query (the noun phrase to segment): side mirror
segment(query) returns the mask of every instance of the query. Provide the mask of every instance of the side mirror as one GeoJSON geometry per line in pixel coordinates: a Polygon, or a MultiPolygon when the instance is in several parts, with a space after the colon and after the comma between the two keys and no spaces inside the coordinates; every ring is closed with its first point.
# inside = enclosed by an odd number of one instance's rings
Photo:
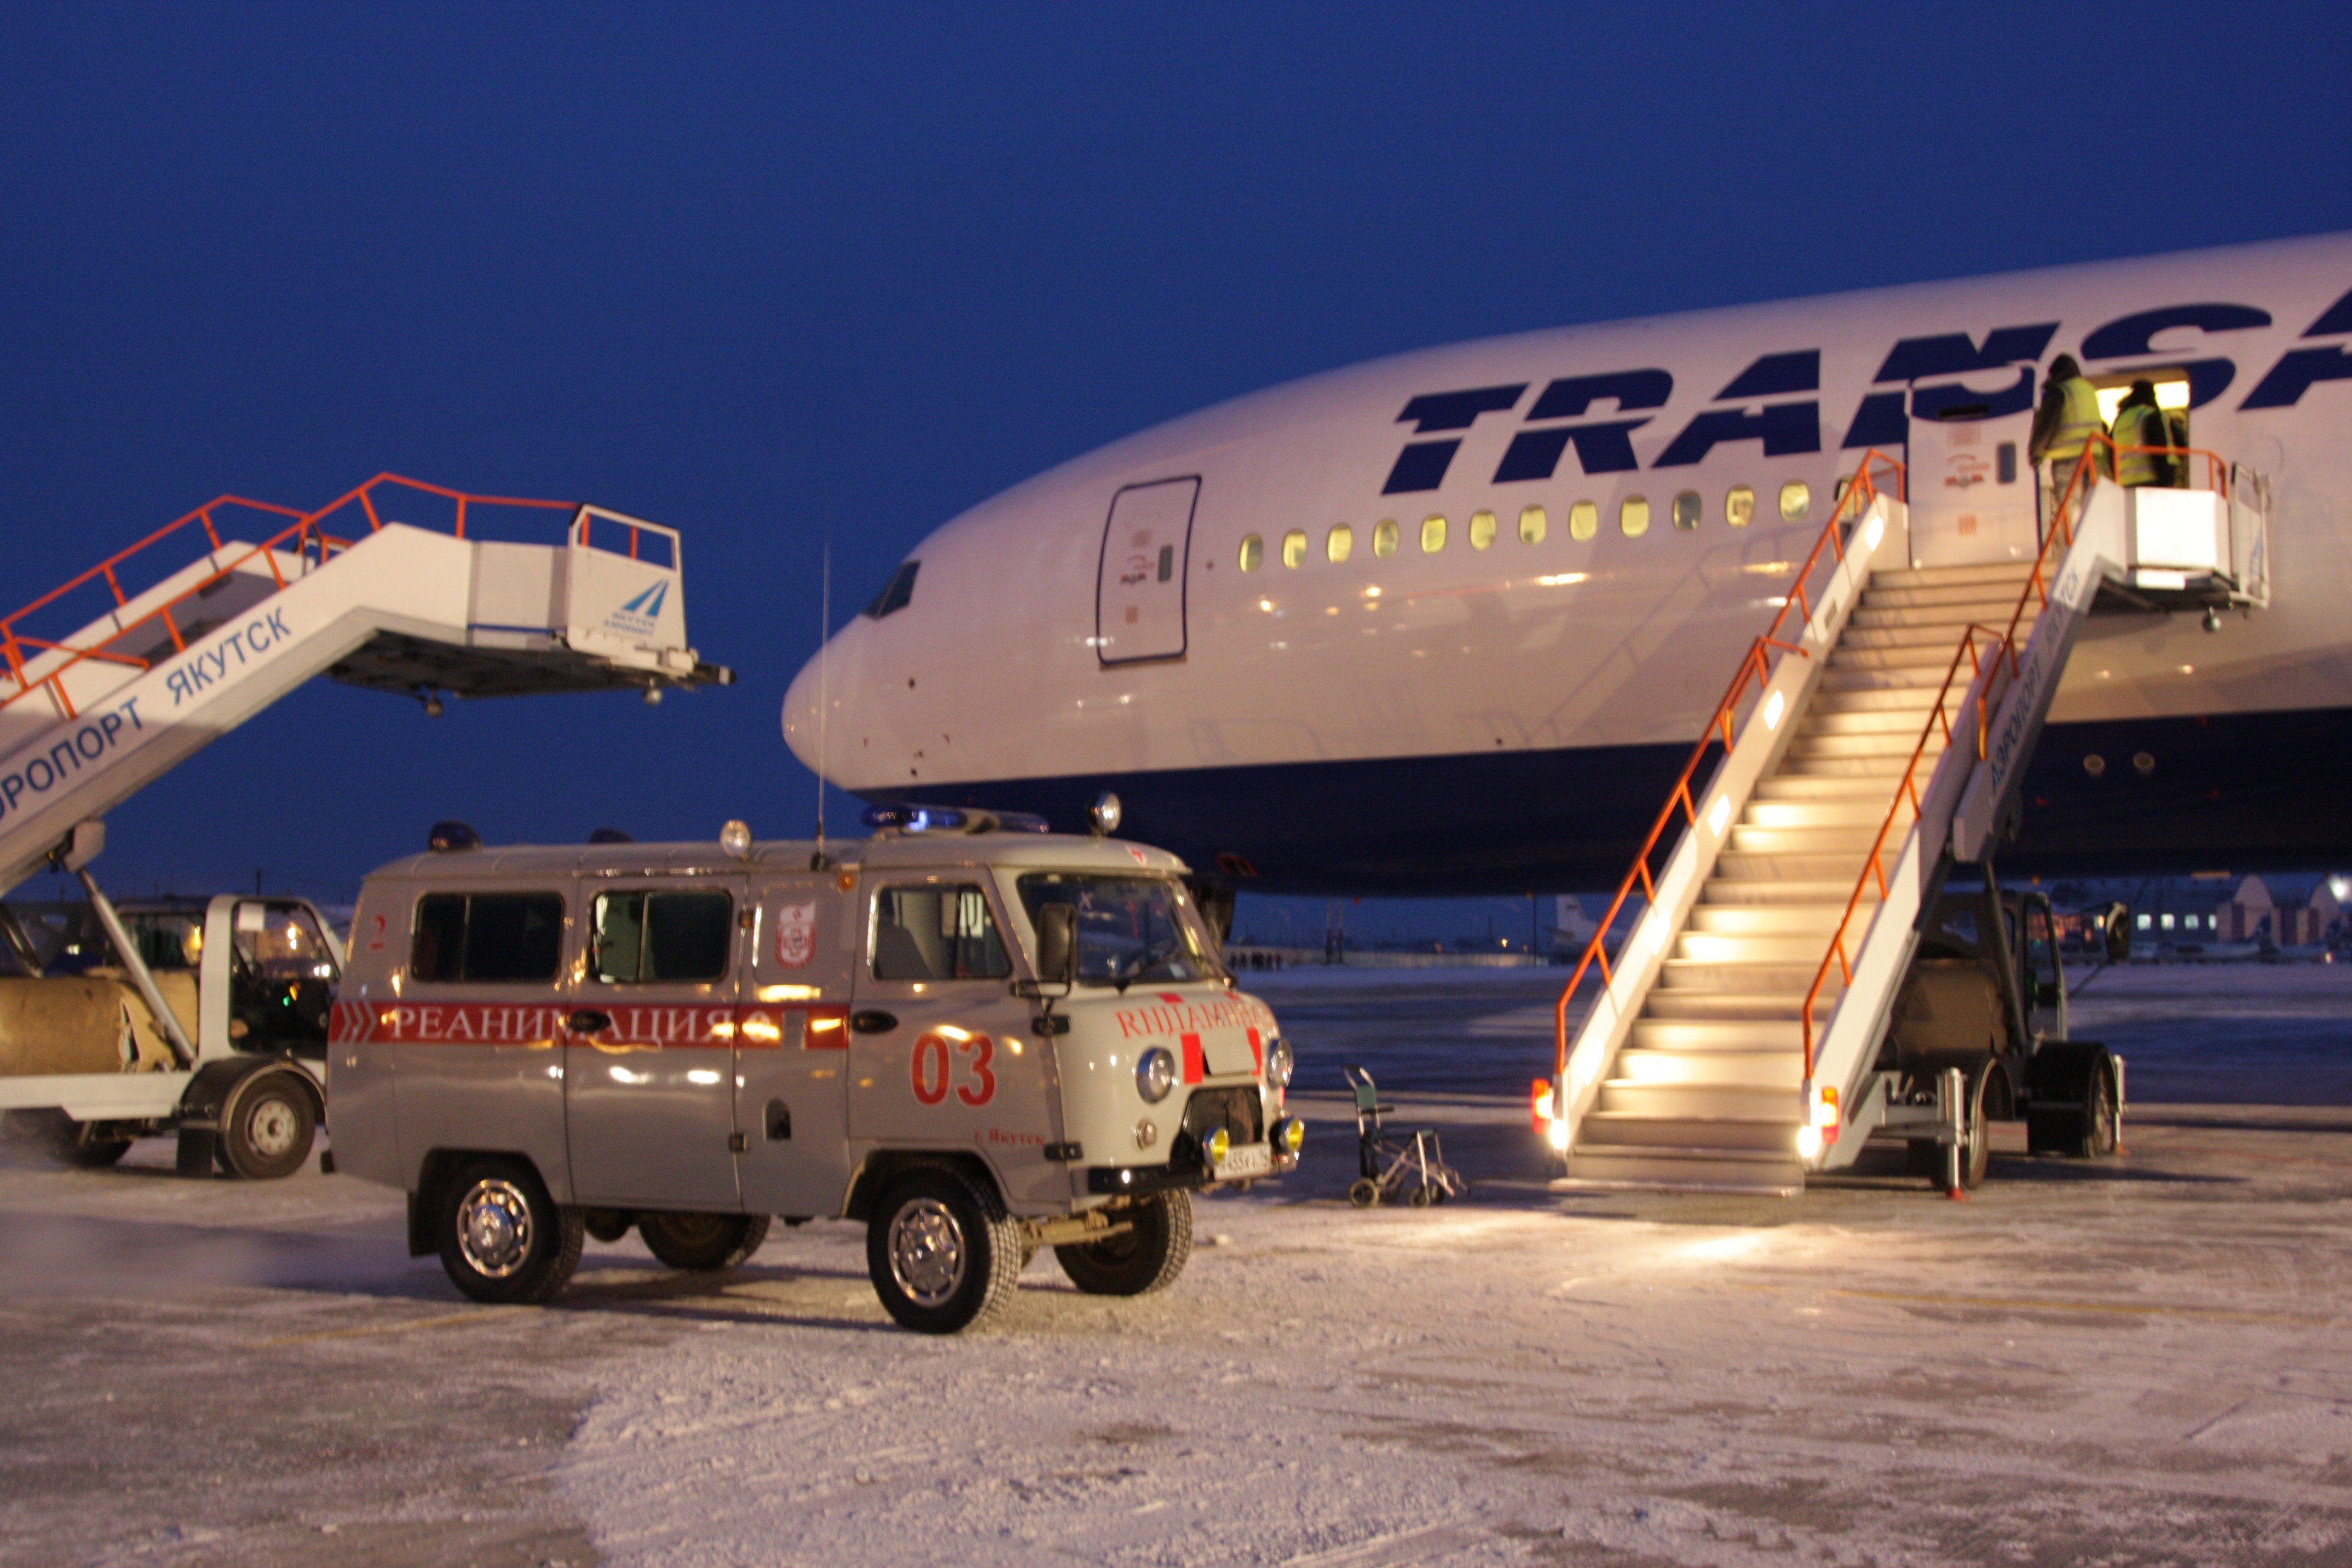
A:
{"type": "Polygon", "coordinates": [[[1038,977],[1042,983],[1069,985],[1076,984],[1077,956],[1077,910],[1072,904],[1047,904],[1037,912],[1036,922],[1038,977]]]}

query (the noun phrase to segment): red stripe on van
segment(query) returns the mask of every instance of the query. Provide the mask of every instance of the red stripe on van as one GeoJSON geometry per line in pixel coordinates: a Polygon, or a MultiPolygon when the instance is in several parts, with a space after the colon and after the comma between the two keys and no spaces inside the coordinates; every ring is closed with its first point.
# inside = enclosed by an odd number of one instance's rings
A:
{"type": "Polygon", "coordinates": [[[1196,1034],[1185,1034],[1181,1037],[1183,1068],[1183,1081],[1188,1084],[1198,1084],[1205,1077],[1205,1059],[1201,1037],[1196,1034]]]}
{"type": "Polygon", "coordinates": [[[1254,1074],[1263,1074],[1264,1066],[1263,1045],[1260,1031],[1254,1026],[1246,1030],[1248,1042],[1252,1052],[1254,1074]]]}

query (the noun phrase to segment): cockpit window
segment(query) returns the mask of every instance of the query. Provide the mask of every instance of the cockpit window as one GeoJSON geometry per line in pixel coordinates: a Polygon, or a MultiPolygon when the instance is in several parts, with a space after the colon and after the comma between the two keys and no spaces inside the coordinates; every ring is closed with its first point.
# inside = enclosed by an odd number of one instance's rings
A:
{"type": "Polygon", "coordinates": [[[911,601],[920,561],[909,560],[899,565],[881,592],[863,612],[866,616],[879,620],[908,606],[911,601]]]}

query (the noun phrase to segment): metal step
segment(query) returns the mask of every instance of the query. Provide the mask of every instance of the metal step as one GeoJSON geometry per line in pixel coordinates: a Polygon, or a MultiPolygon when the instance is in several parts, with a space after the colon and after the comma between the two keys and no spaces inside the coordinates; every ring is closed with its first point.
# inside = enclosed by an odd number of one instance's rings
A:
{"type": "Polygon", "coordinates": [[[1782,1160],[1739,1151],[1671,1150],[1656,1151],[1618,1149],[1571,1152],[1567,1161],[1569,1174],[1551,1183],[1551,1190],[1563,1193],[1586,1192],[1665,1191],[1792,1197],[1803,1190],[1803,1168],[1792,1159],[1782,1160]]]}
{"type": "MultiPolygon", "coordinates": [[[[1883,791],[1844,799],[1784,801],[1753,800],[1743,816],[1743,829],[1825,829],[1857,826],[1874,833],[1887,816],[1887,803],[1879,797],[1883,791]]],[[[1908,814],[1907,799],[1903,809],[1908,814]]]]}
{"type": "Polygon", "coordinates": [[[1735,826],[1730,831],[1729,848],[1742,853],[1850,855],[1857,860],[1867,854],[1886,814],[1882,810],[1874,818],[1864,821],[1797,827],[1735,826]]]}
{"type": "Polygon", "coordinates": [[[1908,715],[1914,723],[1922,722],[1935,705],[1937,694],[1935,685],[1904,686],[1843,689],[1818,689],[1806,710],[1809,718],[1861,713],[1896,713],[1908,715]]]}
{"type": "MultiPolygon", "coordinates": [[[[1916,749],[1921,746],[1922,731],[1882,730],[1848,733],[1801,734],[1790,742],[1788,755],[1794,758],[1848,757],[1885,757],[1907,763],[1916,749]]],[[[1927,756],[1939,756],[1946,743],[1940,728],[1925,738],[1927,756]]]]}
{"type": "MultiPolygon", "coordinates": [[[[1833,905],[1842,911],[1855,887],[1854,876],[1843,879],[1817,878],[1759,879],[1748,880],[1710,879],[1700,892],[1701,905],[1711,908],[1802,908],[1833,905]]],[[[1864,903],[1876,903],[1874,892],[1865,889],[1864,903]]]]}
{"type": "Polygon", "coordinates": [[[1942,685],[1948,667],[1945,664],[1889,667],[1860,664],[1838,666],[1833,659],[1831,667],[1822,670],[1820,690],[1839,693],[1919,689],[1931,698],[1942,685]]]}
{"type": "Polygon", "coordinates": [[[1815,939],[1825,944],[1844,909],[1843,897],[1838,901],[1791,905],[1698,905],[1692,910],[1687,931],[1693,934],[1745,935],[1815,939]]]}
{"type": "Polygon", "coordinates": [[[1919,568],[1874,568],[1871,580],[1872,588],[1913,589],[1969,584],[2006,584],[2014,589],[2021,588],[2031,574],[2031,565],[2015,563],[1993,563],[1970,565],[1919,568]]]}
{"type": "MultiPolygon", "coordinates": [[[[1794,990],[1763,994],[1703,990],[1671,990],[1654,986],[1644,1003],[1642,1017],[1654,1020],[1730,1023],[1749,1022],[1802,1022],[1804,984],[1794,990]]],[[[1817,1022],[1826,1019],[1827,1005],[1841,994],[1839,974],[1832,969],[1815,1014],[1817,1022]]]]}
{"type": "Polygon", "coordinates": [[[1729,933],[1686,931],[1677,939],[1673,956],[1675,961],[1735,966],[1748,964],[1800,964],[1809,972],[1826,953],[1829,931],[1782,934],[1729,933]]]}
{"type": "Polygon", "coordinates": [[[1798,736],[1875,733],[1904,734],[1917,738],[1933,716],[1934,692],[1930,690],[1919,692],[1917,700],[1909,706],[1842,710],[1824,708],[1808,713],[1798,736]]]}
{"type": "MultiPolygon", "coordinates": [[[[1802,1029],[1797,1020],[1679,1020],[1643,1017],[1633,1024],[1627,1046],[1622,1053],[1618,1071],[1635,1079],[1644,1074],[1628,1068],[1623,1058],[1633,1056],[1687,1064],[1685,1069],[1695,1074],[1703,1070],[1702,1058],[1762,1057],[1789,1062],[1801,1078],[1802,1029]]],[[[1738,1065],[1734,1070],[1744,1073],[1764,1070],[1753,1065],[1738,1065]]]]}
{"type": "Polygon", "coordinates": [[[1578,1149],[1591,1152],[1611,1146],[1652,1149],[1696,1149],[1759,1152],[1793,1157],[1799,1110],[1791,1096],[1786,1115],[1742,1117],[1724,1116],[1685,1118],[1596,1110],[1587,1113],[1581,1122],[1578,1149]]]}
{"type": "MultiPolygon", "coordinates": [[[[1659,988],[1673,993],[1697,991],[1748,995],[1801,994],[1811,985],[1827,950],[1825,946],[1785,957],[1735,961],[1668,958],[1662,962],[1659,988]]],[[[1838,978],[1833,967],[1831,977],[1833,985],[1838,978]]]]}
{"type": "Polygon", "coordinates": [[[1883,805],[1893,799],[1893,784],[1848,775],[1811,775],[1782,773],[1759,781],[1753,798],[1761,802],[1845,802],[1875,800],[1883,805]]]}
{"type": "Polygon", "coordinates": [[[1874,578],[1859,605],[1875,609],[1960,606],[1976,607],[1999,606],[2003,619],[2014,609],[2022,588],[2023,577],[2008,592],[1990,591],[1994,585],[1966,583],[1939,584],[1914,586],[1883,586],[1874,578]]]}
{"type": "Polygon", "coordinates": [[[1784,760],[1782,777],[1849,776],[1877,781],[1889,800],[1909,760],[1906,754],[1883,756],[1798,755],[1784,760]]]}
{"type": "Polygon", "coordinates": [[[1932,670],[1939,682],[1958,649],[1958,636],[1930,647],[1859,647],[1842,643],[1831,654],[1827,673],[1866,670],[1932,670]]]}
{"type": "Polygon", "coordinates": [[[1718,854],[1715,879],[1727,881],[1784,880],[1842,882],[1849,889],[1863,868],[1864,852],[1809,854],[1799,852],[1757,853],[1726,849],[1718,854]]]}
{"type": "MultiPolygon", "coordinates": [[[[1801,1106],[1797,1085],[1697,1082],[1650,1082],[1619,1078],[1603,1082],[1594,1104],[1593,1113],[1669,1120],[1678,1122],[1712,1122],[1725,1120],[1779,1123],[1793,1115],[1792,1108],[1801,1106]]],[[[1789,1122],[1792,1138],[1794,1122],[1789,1122]]]]}
{"type": "Polygon", "coordinates": [[[2004,610],[1994,617],[1975,617],[1961,621],[1881,626],[1848,626],[1838,645],[1843,649],[1910,647],[1941,649],[1948,656],[1958,646],[1969,625],[1987,626],[1995,633],[2007,628],[2011,612],[2004,610]]]}

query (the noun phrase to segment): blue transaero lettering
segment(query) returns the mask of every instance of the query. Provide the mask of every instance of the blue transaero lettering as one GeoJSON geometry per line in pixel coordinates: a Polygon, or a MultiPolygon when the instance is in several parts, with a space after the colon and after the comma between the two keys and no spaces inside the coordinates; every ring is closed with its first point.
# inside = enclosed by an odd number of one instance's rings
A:
{"type": "MultiPolygon", "coordinates": [[[[1879,364],[1873,388],[1899,384],[1905,390],[1866,390],[1846,428],[1843,448],[1892,447],[1907,441],[1909,421],[1965,409],[1967,418],[2021,413],[2034,405],[2038,367],[2062,324],[2043,321],[1991,328],[1980,341],[1962,331],[1902,338],[1879,364]],[[1989,390],[1953,379],[2013,372],[2010,384],[1989,390]]],[[[1493,483],[1552,479],[1571,446],[1583,474],[1632,471],[1641,467],[1630,439],[1672,395],[1674,376],[1659,366],[1554,379],[1538,395],[1505,449],[1493,483]]],[[[1702,409],[1664,446],[1651,468],[1699,464],[1719,444],[1757,441],[1767,458],[1821,450],[1818,403],[1757,404],[1762,399],[1818,392],[1822,381],[1819,349],[1765,353],[1727,384],[1713,401],[1748,406],[1702,409]]],[[[2083,337],[2080,353],[2091,362],[2163,358],[2158,337],[2177,332],[2224,333],[2270,328],[2273,316],[2252,306],[2206,300],[2137,311],[2108,321],[2083,337]]],[[[2318,382],[2352,380],[2352,343],[2289,349],[2239,406],[2246,411],[2291,406],[2318,382]]],[[[1481,416],[1517,408],[1529,383],[1417,395],[1398,417],[1422,434],[1468,431],[1481,416]]],[[[1463,437],[1408,442],[1391,468],[1383,494],[1433,491],[1442,487],[1463,437]]],[[[2229,358],[2189,358],[2176,348],[2167,365],[2187,373],[2192,409],[2210,404],[2229,389],[2237,369],[2229,358]]],[[[2326,310],[2302,335],[2306,339],[2352,336],[2352,291],[2326,310]]]]}
{"type": "Polygon", "coordinates": [[[233,665],[238,668],[283,641],[289,634],[282,608],[267,612],[223,638],[216,647],[194,654],[181,668],[173,671],[165,681],[175,709],[225,677],[233,665]]]}
{"type": "Polygon", "coordinates": [[[86,717],[70,734],[52,743],[45,753],[33,756],[0,778],[0,819],[43,804],[58,787],[87,768],[100,764],[126,734],[144,731],[134,697],[113,709],[86,717]]]}

